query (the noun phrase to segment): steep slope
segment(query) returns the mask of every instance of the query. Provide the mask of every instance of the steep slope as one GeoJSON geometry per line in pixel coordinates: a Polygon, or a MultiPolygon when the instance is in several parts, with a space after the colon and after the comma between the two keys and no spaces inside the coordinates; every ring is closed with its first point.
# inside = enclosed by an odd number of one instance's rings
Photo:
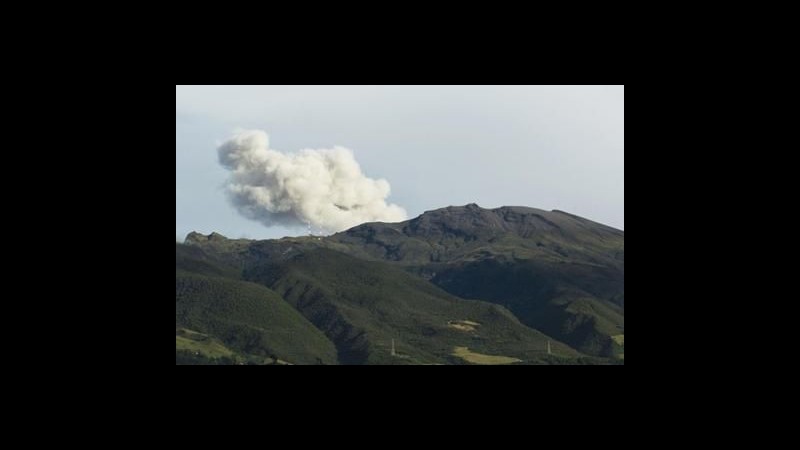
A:
{"type": "Polygon", "coordinates": [[[176,245],[176,350],[189,350],[192,356],[202,356],[206,359],[225,357],[231,361],[249,362],[282,361],[298,364],[335,364],[337,360],[335,347],[322,333],[277,294],[266,287],[239,279],[239,270],[223,263],[216,257],[196,246],[176,245]]]}

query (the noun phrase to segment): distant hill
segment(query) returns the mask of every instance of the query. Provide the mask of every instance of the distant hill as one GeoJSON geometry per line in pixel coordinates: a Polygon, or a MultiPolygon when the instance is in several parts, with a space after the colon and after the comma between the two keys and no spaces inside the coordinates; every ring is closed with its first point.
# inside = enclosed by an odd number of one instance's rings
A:
{"type": "MultiPolygon", "coordinates": [[[[624,357],[624,232],[567,213],[520,207],[505,207],[488,210],[473,204],[429,211],[414,219],[399,223],[367,223],[328,237],[303,237],[264,241],[230,240],[216,233],[207,236],[191,232],[184,245],[176,245],[176,284],[183,290],[176,305],[176,328],[200,332],[251,362],[254,354],[287,363],[396,364],[462,364],[485,363],[537,364],[620,363],[624,357]],[[181,303],[215,321],[251,328],[253,347],[236,340],[236,331],[209,325],[208,320],[188,319],[181,303]],[[289,340],[267,331],[289,324],[296,332],[289,340]],[[198,291],[186,291],[186,284],[205,286],[198,291]],[[209,308],[221,296],[226,307],[209,308]]],[[[217,362],[224,357],[215,346],[217,362]]]]}

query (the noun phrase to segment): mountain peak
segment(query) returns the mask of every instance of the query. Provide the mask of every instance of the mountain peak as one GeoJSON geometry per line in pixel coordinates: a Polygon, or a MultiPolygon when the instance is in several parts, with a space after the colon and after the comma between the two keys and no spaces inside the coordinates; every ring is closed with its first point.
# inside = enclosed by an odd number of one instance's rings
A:
{"type": "Polygon", "coordinates": [[[206,242],[223,241],[228,239],[223,235],[216,232],[213,232],[207,236],[202,234],[195,231],[192,231],[186,236],[185,241],[186,244],[194,244],[206,242]]]}
{"type": "Polygon", "coordinates": [[[533,228],[548,232],[559,227],[546,217],[553,213],[533,208],[510,206],[505,206],[493,209],[483,208],[473,202],[464,206],[451,206],[437,210],[427,211],[418,217],[408,222],[408,230],[415,234],[421,234],[425,235],[451,233],[473,236],[477,234],[488,232],[519,232],[521,226],[529,230],[533,228]]]}

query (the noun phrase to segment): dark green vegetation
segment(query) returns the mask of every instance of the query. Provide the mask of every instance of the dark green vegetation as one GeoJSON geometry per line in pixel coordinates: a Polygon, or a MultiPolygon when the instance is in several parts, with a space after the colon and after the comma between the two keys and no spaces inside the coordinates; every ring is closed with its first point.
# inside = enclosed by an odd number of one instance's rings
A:
{"type": "Polygon", "coordinates": [[[192,232],[184,245],[176,245],[176,340],[176,363],[273,363],[278,361],[299,364],[467,364],[455,348],[468,348],[472,353],[523,360],[513,364],[606,364],[624,361],[624,232],[562,212],[513,207],[488,210],[472,205],[430,211],[413,220],[397,224],[369,223],[326,238],[306,237],[263,241],[229,240],[217,234],[206,236],[192,232]],[[394,339],[396,354],[390,351],[394,339]],[[549,340],[552,354],[546,354],[549,340]]]}
{"type": "Polygon", "coordinates": [[[335,346],[322,333],[278,295],[266,287],[239,279],[238,270],[215,261],[199,248],[176,244],[176,349],[189,350],[209,358],[230,357],[240,362],[281,360],[299,364],[332,363],[337,362],[335,346]],[[206,341],[197,336],[210,337],[206,341]],[[220,345],[208,345],[209,341],[220,345]]]}

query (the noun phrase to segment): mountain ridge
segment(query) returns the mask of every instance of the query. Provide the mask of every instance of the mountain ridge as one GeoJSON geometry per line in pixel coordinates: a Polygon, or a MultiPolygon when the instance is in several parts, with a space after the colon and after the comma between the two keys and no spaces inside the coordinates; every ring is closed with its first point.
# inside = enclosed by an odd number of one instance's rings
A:
{"type": "Polygon", "coordinates": [[[302,236],[268,240],[228,239],[216,232],[206,236],[196,232],[188,233],[184,246],[204,250],[206,259],[237,270],[242,280],[260,284],[277,293],[327,336],[338,350],[340,364],[453,363],[460,361],[447,348],[476,348],[530,363],[560,362],[540,353],[549,337],[562,357],[574,361],[597,356],[611,362],[624,357],[624,286],[624,231],[558,210],[549,211],[521,206],[505,206],[487,210],[473,203],[427,211],[413,219],[397,223],[369,222],[329,236],[302,236]],[[387,356],[387,341],[397,339],[409,355],[408,361],[387,356]],[[453,332],[460,327],[471,330],[472,325],[457,325],[472,313],[471,323],[484,322],[483,333],[473,330],[471,336],[453,332]],[[508,313],[489,315],[493,303],[508,313]]]}

